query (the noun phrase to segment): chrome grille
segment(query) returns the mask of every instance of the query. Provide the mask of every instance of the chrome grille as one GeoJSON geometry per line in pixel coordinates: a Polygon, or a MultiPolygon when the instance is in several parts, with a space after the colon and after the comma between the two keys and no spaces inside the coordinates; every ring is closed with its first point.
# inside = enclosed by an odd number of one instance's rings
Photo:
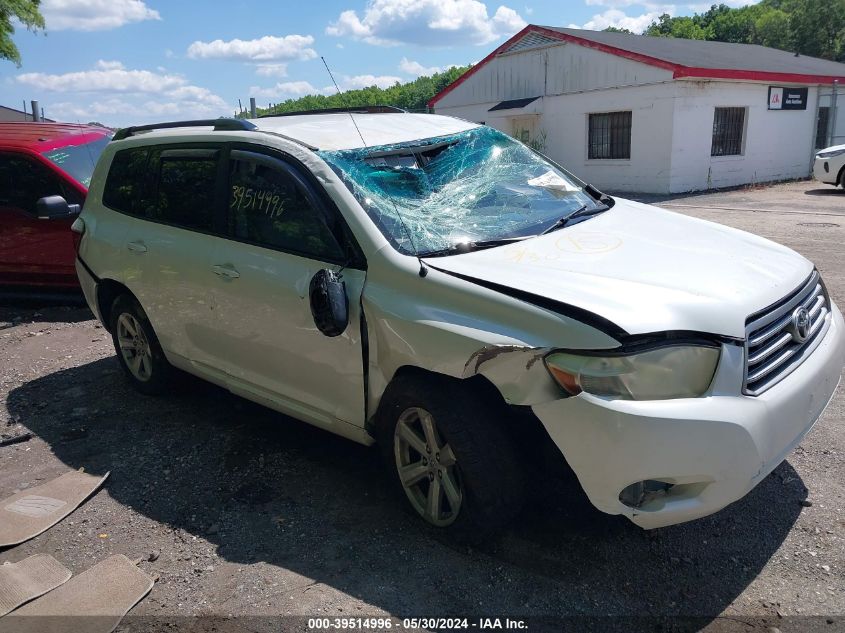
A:
{"type": "Polygon", "coordinates": [[[800,288],[772,306],[750,316],[746,321],[746,363],[743,393],[754,396],[761,394],[785,377],[811,353],[822,339],[830,321],[830,301],[818,272],[814,271],[800,288]],[[803,306],[809,312],[809,331],[805,340],[795,333],[796,327],[794,323],[795,315],[803,306]]]}

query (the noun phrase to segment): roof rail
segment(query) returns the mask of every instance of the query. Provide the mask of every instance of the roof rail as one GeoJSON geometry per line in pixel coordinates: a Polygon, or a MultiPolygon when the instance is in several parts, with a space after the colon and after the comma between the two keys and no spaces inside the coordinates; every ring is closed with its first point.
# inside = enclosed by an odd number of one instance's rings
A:
{"type": "Polygon", "coordinates": [[[394,106],[384,105],[372,105],[368,106],[330,108],[311,110],[297,111],[274,114],[263,114],[257,118],[281,117],[290,116],[315,115],[341,113],[376,114],[399,113],[407,113],[406,110],[394,106]]]}
{"type": "Polygon", "coordinates": [[[242,119],[238,119],[221,117],[217,119],[178,121],[129,127],[120,129],[114,136],[112,140],[117,141],[125,139],[134,135],[139,132],[163,129],[189,127],[213,127],[214,131],[249,131],[257,129],[257,126],[250,122],[242,119]]]}

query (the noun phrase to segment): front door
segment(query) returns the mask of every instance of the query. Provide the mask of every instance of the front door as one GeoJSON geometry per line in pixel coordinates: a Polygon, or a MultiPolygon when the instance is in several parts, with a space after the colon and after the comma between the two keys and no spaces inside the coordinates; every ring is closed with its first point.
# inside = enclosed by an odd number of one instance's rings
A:
{"type": "Polygon", "coordinates": [[[364,390],[360,317],[360,300],[366,271],[347,266],[342,272],[349,303],[349,325],[341,336],[330,338],[322,334],[315,325],[310,309],[309,284],[317,270],[328,268],[338,271],[348,260],[343,228],[335,210],[330,208],[297,167],[278,158],[251,152],[232,150],[229,163],[228,238],[224,246],[215,252],[213,266],[216,271],[215,300],[219,332],[216,342],[218,361],[231,376],[232,388],[269,401],[296,416],[328,427],[340,421],[364,426],[364,390]]]}
{"type": "Polygon", "coordinates": [[[0,284],[55,285],[73,285],[77,284],[74,266],[75,251],[72,233],[69,229],[73,219],[39,220],[36,215],[36,201],[44,196],[63,195],[72,203],[80,202],[49,169],[36,161],[21,154],[0,152],[0,284]]]}

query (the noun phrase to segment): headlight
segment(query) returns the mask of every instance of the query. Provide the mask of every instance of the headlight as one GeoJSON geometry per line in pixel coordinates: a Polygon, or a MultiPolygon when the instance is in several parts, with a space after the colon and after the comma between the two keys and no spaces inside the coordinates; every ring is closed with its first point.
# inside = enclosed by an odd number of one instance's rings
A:
{"type": "Polygon", "coordinates": [[[845,149],[836,150],[824,152],[820,152],[815,156],[820,159],[826,159],[836,157],[845,154],[845,149]]]}
{"type": "Polygon", "coordinates": [[[719,347],[685,345],[663,347],[626,355],[581,355],[572,353],[554,352],[545,358],[547,369],[559,385],[570,395],[577,395],[582,391],[598,396],[630,400],[658,400],[680,398],[698,397],[706,392],[714,376],[720,354],[719,347]]]}

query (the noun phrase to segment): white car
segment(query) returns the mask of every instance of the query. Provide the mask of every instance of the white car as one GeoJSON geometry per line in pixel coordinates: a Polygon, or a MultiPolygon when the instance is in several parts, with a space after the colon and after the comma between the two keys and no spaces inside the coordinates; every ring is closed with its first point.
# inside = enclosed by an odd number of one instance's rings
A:
{"type": "Polygon", "coordinates": [[[489,127],[447,117],[374,110],[236,120],[226,119],[129,128],[118,133],[101,156],[76,231],[82,234],[76,268],[89,305],[113,335],[117,355],[131,382],[143,393],[166,392],[178,367],[242,396],[363,444],[379,443],[401,496],[428,523],[462,536],[496,529],[515,516],[536,472],[528,468],[544,440],[559,448],[595,508],[652,529],[708,515],[741,498],[786,458],[818,419],[836,389],[845,357],[845,324],[812,263],[788,248],[744,232],[603,194],[518,142],[489,127]]]}
{"type": "Polygon", "coordinates": [[[845,145],[834,146],[818,151],[815,156],[813,168],[813,176],[818,181],[836,186],[841,185],[845,186],[845,145]]]}

